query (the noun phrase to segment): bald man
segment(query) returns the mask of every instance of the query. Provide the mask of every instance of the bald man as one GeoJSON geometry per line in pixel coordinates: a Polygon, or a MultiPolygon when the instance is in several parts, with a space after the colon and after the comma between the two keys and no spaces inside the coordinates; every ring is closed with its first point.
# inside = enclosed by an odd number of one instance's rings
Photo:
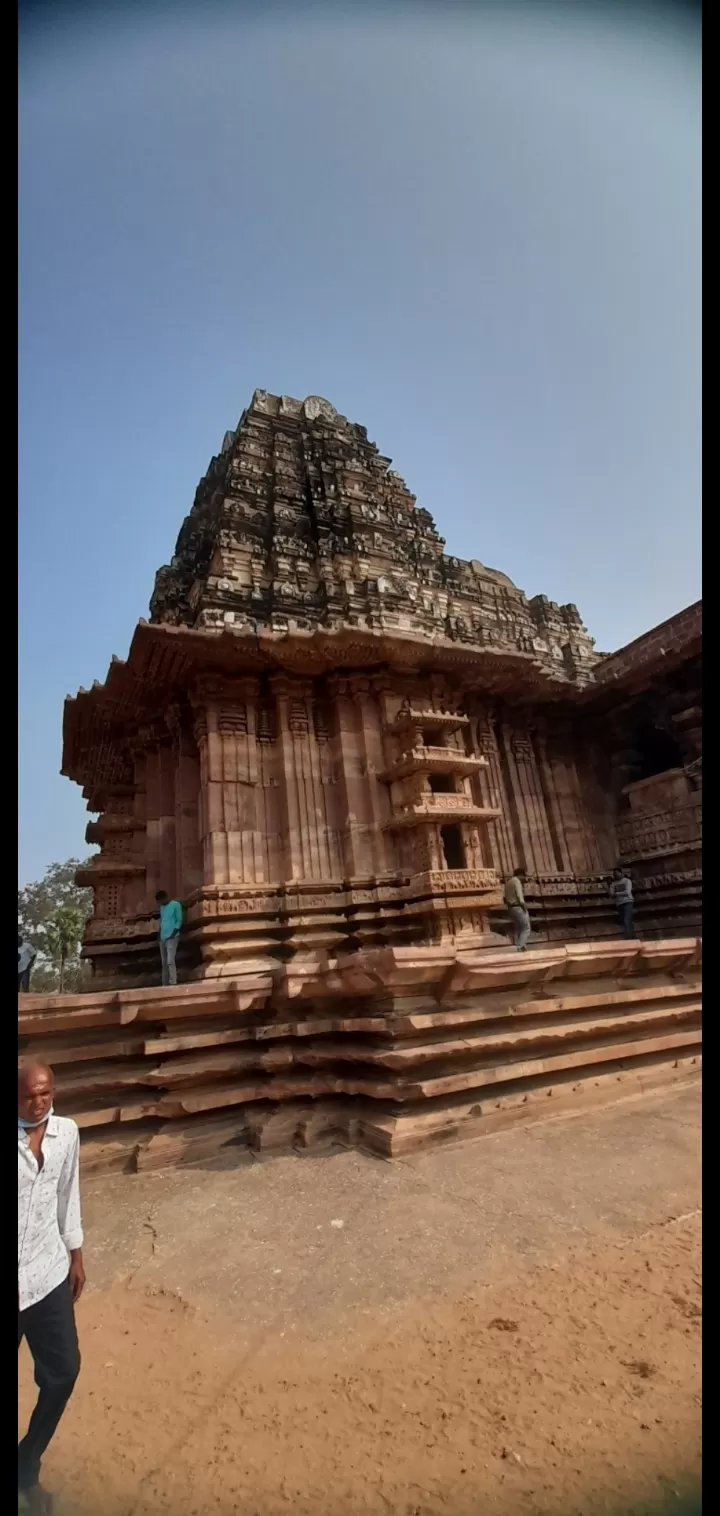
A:
{"type": "Polygon", "coordinates": [[[83,1240],[79,1187],[79,1131],[73,1120],[56,1116],[53,1110],[54,1081],[50,1067],[34,1062],[18,1069],[18,1348],[24,1336],[32,1356],[39,1395],[26,1435],[18,1447],[18,1485],[33,1516],[48,1516],[53,1502],[39,1482],[41,1460],[55,1432],[73,1390],[79,1372],[80,1360],[74,1310],[85,1283],[82,1253],[83,1240]]]}

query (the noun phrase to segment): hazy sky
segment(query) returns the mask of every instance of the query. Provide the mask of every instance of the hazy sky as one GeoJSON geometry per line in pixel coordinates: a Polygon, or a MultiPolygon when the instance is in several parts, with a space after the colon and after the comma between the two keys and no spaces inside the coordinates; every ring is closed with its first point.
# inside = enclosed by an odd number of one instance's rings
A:
{"type": "Polygon", "coordinates": [[[90,4],[72,21],[51,9],[21,32],[20,79],[20,879],[36,878],[49,861],[83,853],[86,815],[79,790],[59,777],[63,697],[105,676],[111,654],[125,655],[136,619],[146,613],[155,569],[169,558],[198,481],[257,386],[298,396],[318,392],[367,429],[436,519],[451,552],[504,570],[526,591],[577,604],[601,651],[621,645],[700,595],[700,114],[698,37],[686,26],[575,6],[423,7],[262,6],[221,8],[204,5],[142,8],[101,21],[90,4]]]}

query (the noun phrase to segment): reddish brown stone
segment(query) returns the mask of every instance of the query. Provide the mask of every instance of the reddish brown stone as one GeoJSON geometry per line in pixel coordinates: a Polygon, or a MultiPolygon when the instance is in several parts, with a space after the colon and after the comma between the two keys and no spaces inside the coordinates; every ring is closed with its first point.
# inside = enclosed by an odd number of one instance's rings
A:
{"type": "Polygon", "coordinates": [[[82,1161],[92,1170],[155,1167],[209,1155],[230,1143],[263,1149],[337,1141],[390,1155],[437,1140],[480,1134],[501,1125],[637,1093],[698,1072],[701,1050],[700,941],[679,939],[657,943],[611,942],[546,947],[521,955],[445,945],[371,949],[323,960],[295,959],[282,967],[269,960],[264,973],[253,967],[233,980],[208,981],[165,990],[109,991],[66,997],[20,996],[19,1037],[23,1054],[48,1058],[54,1066],[58,1106],[78,1121],[83,1135],[82,1161]]]}
{"type": "Polygon", "coordinates": [[[632,868],[641,930],[695,932],[699,923],[702,750],[700,677],[701,607],[696,605],[613,656],[599,658],[574,606],[527,598],[502,573],[445,555],[435,525],[364,433],[315,396],[303,402],[258,392],[201,483],[170,566],[158,571],[149,623],[138,624],[126,663],[114,659],[105,682],[65,702],[63,772],[83,786],[89,809],[101,813],[86,834],[101,849],[78,877],[94,890],[94,911],[84,942],[98,985],[151,984],[159,975],[153,900],[158,888],[180,897],[187,911],[180,957],[181,978],[234,976],[251,963],[404,944],[497,945],[505,941],[501,883],[516,864],[525,866],[535,938],[571,940],[613,935],[617,929],[608,895],[608,872],[619,859],[632,868]]]}

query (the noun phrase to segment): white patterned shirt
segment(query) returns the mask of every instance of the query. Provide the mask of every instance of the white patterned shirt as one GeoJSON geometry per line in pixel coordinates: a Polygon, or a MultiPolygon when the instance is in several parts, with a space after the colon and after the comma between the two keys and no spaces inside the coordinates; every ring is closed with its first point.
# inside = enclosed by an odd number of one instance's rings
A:
{"type": "Polygon", "coordinates": [[[42,1300],[62,1283],[69,1273],[69,1253],[83,1246],[79,1185],[79,1130],[74,1121],[51,1114],[48,1119],[42,1145],[43,1165],[40,1169],[29,1147],[28,1133],[18,1127],[18,1282],[19,1310],[24,1310],[42,1300]]]}

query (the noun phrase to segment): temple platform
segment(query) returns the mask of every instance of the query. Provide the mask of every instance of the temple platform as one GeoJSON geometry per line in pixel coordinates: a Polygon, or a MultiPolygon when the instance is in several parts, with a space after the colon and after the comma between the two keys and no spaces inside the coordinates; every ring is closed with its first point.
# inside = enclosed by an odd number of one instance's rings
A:
{"type": "Polygon", "coordinates": [[[701,1061],[701,938],[610,942],[540,946],[521,955],[508,950],[472,952],[441,946],[388,948],[282,964],[260,957],[234,979],[68,996],[19,996],[19,1049],[21,1056],[43,1057],[55,1068],[57,1110],[79,1122],[85,1172],[136,1172],[205,1159],[231,1145],[259,1152],[341,1144],[388,1157],[429,1145],[473,1138],[515,1121],[529,1121],[637,1095],[698,1075],[701,1061]]]}

